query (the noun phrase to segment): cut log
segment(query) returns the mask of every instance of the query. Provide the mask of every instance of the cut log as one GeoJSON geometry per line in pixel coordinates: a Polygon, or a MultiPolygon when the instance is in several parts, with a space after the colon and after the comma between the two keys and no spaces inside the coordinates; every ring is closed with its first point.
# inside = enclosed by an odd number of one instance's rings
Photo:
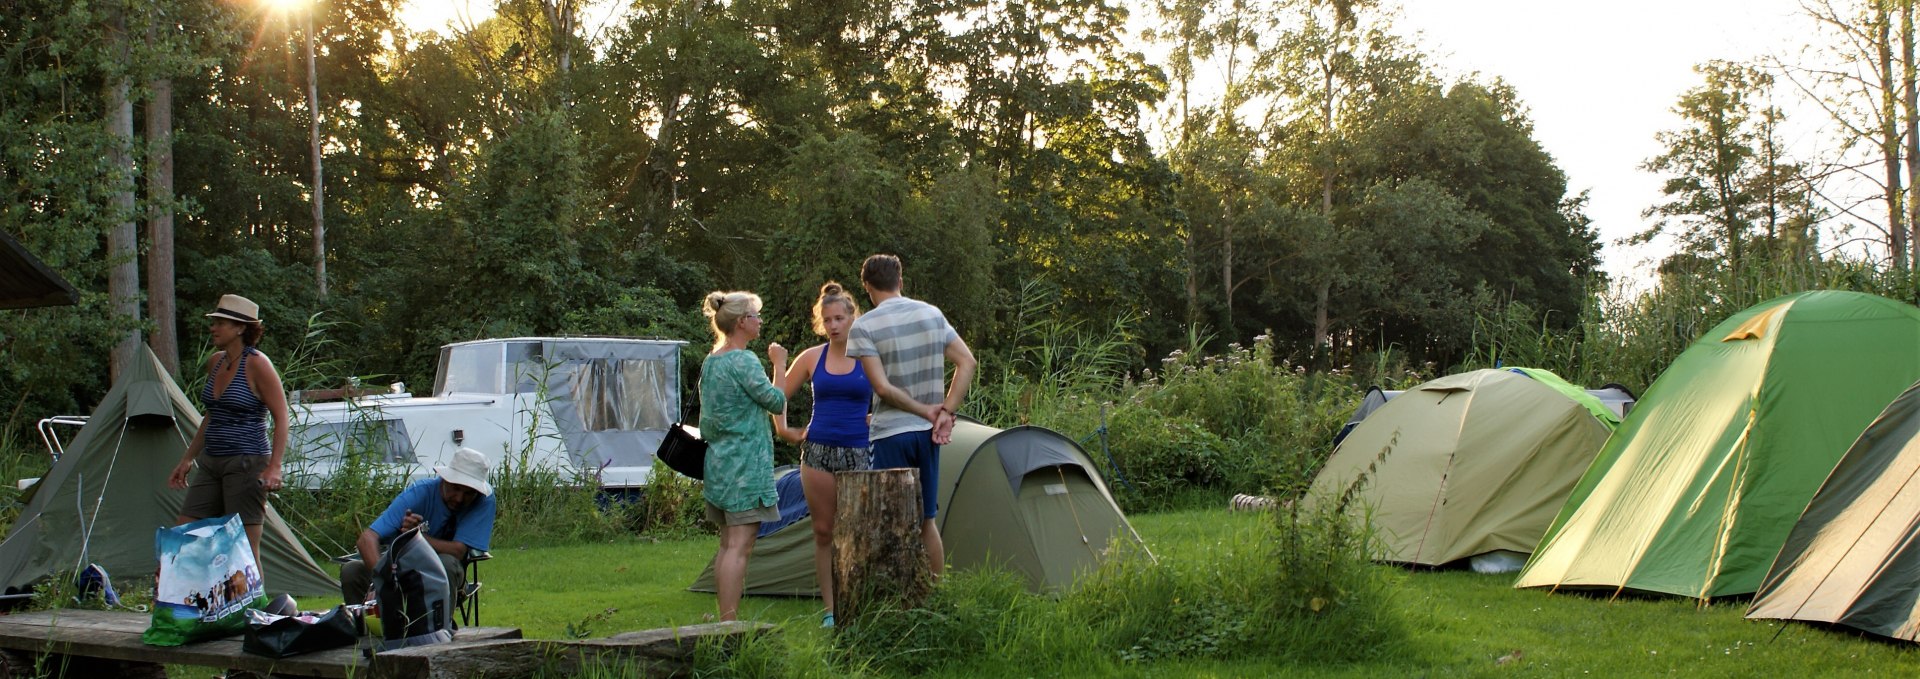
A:
{"type": "Polygon", "coordinates": [[[836,473],[838,515],[833,534],[834,563],[835,617],[842,624],[856,624],[861,615],[873,611],[921,607],[931,590],[932,578],[922,537],[922,504],[918,471],[910,468],[836,473]]]}
{"type": "Polygon", "coordinates": [[[385,651],[374,656],[373,675],[383,679],[498,679],[543,676],[575,676],[595,672],[618,674],[630,668],[642,677],[685,677],[693,674],[696,648],[715,645],[722,654],[732,653],[748,637],[769,632],[775,628],[771,624],[734,621],[622,633],[608,638],[577,640],[508,640],[432,645],[385,651]]]}

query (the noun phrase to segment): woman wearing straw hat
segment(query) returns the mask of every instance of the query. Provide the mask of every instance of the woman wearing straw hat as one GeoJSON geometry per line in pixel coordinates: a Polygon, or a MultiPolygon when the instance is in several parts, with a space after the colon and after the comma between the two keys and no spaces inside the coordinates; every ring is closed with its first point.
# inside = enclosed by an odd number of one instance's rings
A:
{"type": "Polygon", "coordinates": [[[168,480],[171,488],[188,490],[177,523],[239,513],[252,546],[256,565],[261,565],[259,547],[267,494],[282,486],[282,463],[288,442],[288,405],[281,379],[269,359],[255,348],[265,330],[257,304],[239,295],[223,295],[216,310],[204,316],[210,318],[209,334],[217,350],[207,363],[208,379],[200,394],[207,410],[198,430],[168,480]],[[269,441],[267,417],[274,421],[269,441]],[[188,478],[196,463],[200,471],[188,478]]]}

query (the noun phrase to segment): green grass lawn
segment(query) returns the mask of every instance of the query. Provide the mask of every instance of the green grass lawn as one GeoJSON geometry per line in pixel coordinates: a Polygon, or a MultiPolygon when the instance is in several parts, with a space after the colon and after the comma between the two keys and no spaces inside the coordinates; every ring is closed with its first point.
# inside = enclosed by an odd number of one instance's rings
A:
{"type": "MultiPolygon", "coordinates": [[[[1514,674],[1560,676],[1908,676],[1920,671],[1920,659],[1909,646],[1806,625],[1744,620],[1742,602],[1699,607],[1689,600],[1622,597],[1617,600],[1509,588],[1510,576],[1489,576],[1460,571],[1412,572],[1384,566],[1394,583],[1394,605],[1405,630],[1404,640],[1365,663],[1333,666],[1285,666],[1251,657],[1225,661],[1180,661],[1087,668],[1041,668],[1021,665],[1017,659],[982,658],[978,664],[947,668],[934,676],[1001,676],[1013,671],[1034,676],[1240,677],[1245,676],[1469,676],[1514,674]]],[[[522,627],[529,637],[564,638],[569,626],[586,626],[594,637],[629,630],[700,622],[715,609],[713,596],[684,590],[711,558],[715,538],[654,542],[635,540],[603,544],[539,547],[499,544],[485,570],[484,624],[522,627]]],[[[1185,511],[1132,517],[1135,525],[1156,552],[1164,556],[1198,554],[1257,518],[1223,511],[1185,511]]],[[[742,606],[743,617],[782,624],[784,634],[818,638],[816,599],[749,597],[742,606]]]]}

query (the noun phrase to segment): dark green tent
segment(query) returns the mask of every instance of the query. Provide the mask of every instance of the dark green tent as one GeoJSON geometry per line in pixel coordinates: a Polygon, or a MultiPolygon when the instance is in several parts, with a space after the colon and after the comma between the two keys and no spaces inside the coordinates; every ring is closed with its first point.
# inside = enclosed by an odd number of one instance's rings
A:
{"type": "MultiPolygon", "coordinates": [[[[167,478],[199,426],[200,415],[144,344],[65,452],[40,482],[0,548],[0,587],[11,593],[24,592],[46,577],[96,563],[116,577],[150,577],[156,572],[155,529],[173,524],[186,492],[169,488],[167,478]]],[[[338,583],[319,567],[270,504],[262,531],[263,576],[268,593],[338,596],[338,583]]]]}
{"type": "Polygon", "coordinates": [[[1920,552],[1913,547],[1920,542],[1920,384],[1916,384],[1894,400],[1861,435],[1820,488],[1794,526],[1746,615],[1750,618],[1790,619],[1843,625],[1889,637],[1920,642],[1920,552]]]}
{"type": "Polygon", "coordinates": [[[1738,312],[1697,339],[1647,391],[1583,475],[1524,568],[1515,587],[1626,589],[1707,599],[1754,593],[1798,516],[1850,444],[1889,401],[1920,376],[1920,308],[1874,295],[1841,291],[1813,291],[1779,297],[1738,312]]]}
{"type": "MultiPolygon", "coordinates": [[[[1074,441],[1050,430],[1029,425],[1002,430],[965,420],[956,425],[951,443],[942,447],[938,522],[950,566],[956,570],[992,564],[1023,577],[1034,591],[1060,590],[1070,586],[1077,576],[1101,562],[1112,540],[1140,541],[1101,479],[1096,465],[1074,441]]],[[[748,566],[745,588],[747,594],[816,596],[811,518],[804,518],[756,541],[748,566]]],[[[714,591],[711,564],[689,588],[695,591],[714,591]]]]}

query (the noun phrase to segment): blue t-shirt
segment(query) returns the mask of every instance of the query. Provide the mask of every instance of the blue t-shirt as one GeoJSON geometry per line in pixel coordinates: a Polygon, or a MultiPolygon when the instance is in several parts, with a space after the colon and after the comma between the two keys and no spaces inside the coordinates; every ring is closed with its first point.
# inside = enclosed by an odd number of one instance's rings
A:
{"type": "Polygon", "coordinates": [[[408,510],[423,517],[427,524],[426,535],[437,539],[457,541],[471,548],[484,551],[489,550],[489,543],[495,520],[496,504],[493,496],[482,496],[458,515],[454,515],[440,497],[440,485],[443,481],[437,477],[415,482],[403,490],[390,505],[370,526],[384,544],[399,535],[402,523],[408,510]]]}

